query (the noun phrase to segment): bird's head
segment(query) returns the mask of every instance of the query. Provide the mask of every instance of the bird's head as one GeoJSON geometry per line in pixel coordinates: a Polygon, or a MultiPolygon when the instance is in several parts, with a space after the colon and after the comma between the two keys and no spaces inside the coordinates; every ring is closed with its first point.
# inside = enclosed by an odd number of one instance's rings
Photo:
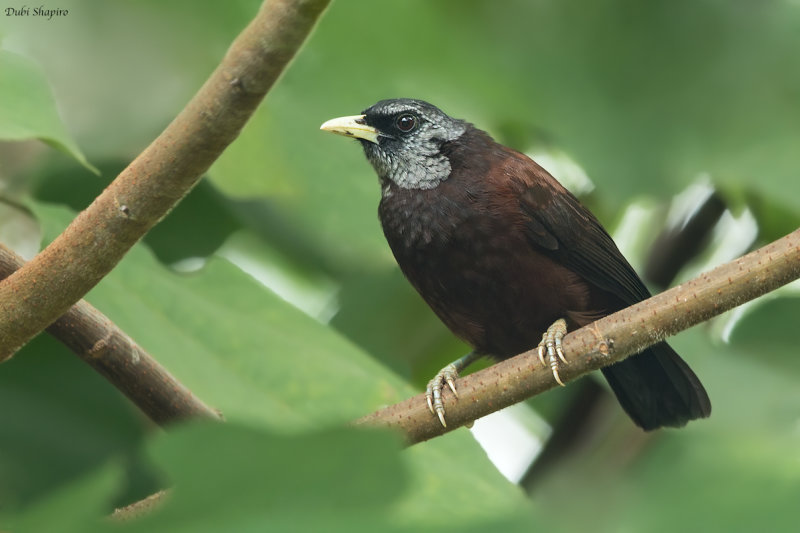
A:
{"type": "Polygon", "coordinates": [[[381,101],[363,111],[361,115],[342,117],[327,121],[321,126],[322,130],[358,139],[361,143],[368,159],[384,184],[389,182],[406,189],[432,189],[449,177],[451,169],[450,162],[442,150],[444,144],[455,140],[465,133],[469,125],[463,121],[451,118],[436,107],[424,101],[409,99],[392,99],[381,101]]]}

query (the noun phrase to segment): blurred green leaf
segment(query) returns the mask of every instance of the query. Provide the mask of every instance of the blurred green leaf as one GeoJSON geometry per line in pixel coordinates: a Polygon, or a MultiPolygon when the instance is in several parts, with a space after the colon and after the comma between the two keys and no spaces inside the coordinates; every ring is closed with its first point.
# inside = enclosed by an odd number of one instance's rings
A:
{"type": "MultiPolygon", "coordinates": [[[[525,151],[544,144],[568,155],[593,179],[592,209],[608,224],[640,196],[659,204],[706,172],[738,210],[750,208],[758,220],[761,239],[772,239],[797,227],[800,214],[800,151],[800,68],[800,12],[790,0],[763,3],[681,0],[673,2],[591,1],[409,1],[389,3],[354,0],[333,3],[311,38],[238,139],[209,172],[214,187],[199,191],[145,240],[163,262],[210,254],[237,231],[227,250],[249,248],[265,265],[291,271],[287,277],[317,277],[338,292],[339,312],[329,325],[311,320],[218,256],[193,275],[179,275],[161,267],[143,247],[137,247],[89,297],[207,402],[222,409],[233,422],[245,421],[267,440],[262,432],[317,431],[413,393],[408,385],[364,352],[373,353],[404,376],[428,376],[461,349],[405,284],[384,241],[375,212],[381,191],[358,144],[317,131],[324,119],[359,112],[380,98],[422,97],[490,132],[501,142],[525,151]]],[[[675,342],[709,388],[714,408],[712,418],[643,442],[640,434],[600,426],[602,437],[586,462],[555,467],[534,496],[538,522],[550,516],[552,529],[633,530],[792,530],[797,487],[796,422],[798,414],[790,323],[796,298],[782,298],[744,317],[729,346],[710,343],[701,329],[675,342]],[[561,513],[565,501],[579,502],[581,512],[561,513]]],[[[91,158],[123,166],[147,145],[192,96],[258,6],[257,0],[205,4],[181,0],[111,3],[98,0],[64,0],[70,15],[52,23],[31,17],[0,17],[6,44],[43,65],[67,123],[91,158]]],[[[69,373],[49,359],[18,358],[45,350],[54,359],[65,354],[39,340],[6,365],[0,414],[10,431],[0,444],[0,498],[15,505],[32,505],[120,451],[130,473],[149,468],[129,449],[141,441],[144,429],[120,399],[97,379],[83,383],[78,362],[69,373]],[[95,445],[63,445],[73,428],[95,445]],[[37,367],[53,373],[47,386],[37,386],[37,367]],[[68,402],[85,392],[87,405],[68,402]]],[[[468,435],[460,432],[400,452],[407,485],[389,507],[388,522],[418,530],[521,529],[528,512],[520,492],[500,478],[468,435]]],[[[38,197],[83,208],[96,193],[80,188],[81,176],[51,156],[51,179],[37,191],[38,197]]],[[[72,214],[39,208],[40,220],[53,236],[72,214]]],[[[151,474],[119,487],[126,502],[154,485],[151,474]]],[[[565,403],[573,391],[565,390],[537,399],[536,405],[565,403]]],[[[184,467],[198,459],[187,437],[177,436],[187,454],[184,467]]],[[[340,449],[329,460],[359,461],[340,449]]],[[[33,167],[19,179],[33,180],[39,169],[33,167]]]]}
{"type": "Polygon", "coordinates": [[[449,363],[468,352],[470,348],[449,332],[414,290],[397,268],[387,268],[380,272],[360,273],[344,281],[339,296],[340,310],[331,322],[333,326],[356,342],[369,353],[380,359],[396,371],[421,387],[439,370],[449,363]]]}
{"type": "Polygon", "coordinates": [[[44,141],[60,151],[74,158],[87,168],[97,173],[96,169],[88,162],[76,143],[69,134],[59,116],[49,84],[38,66],[28,58],[5,50],[0,50],[0,139],[17,141],[35,138],[44,141]]]}
{"type": "MultiPolygon", "coordinates": [[[[215,252],[234,231],[242,227],[229,208],[230,200],[222,196],[208,180],[202,179],[192,190],[163,220],[144,236],[144,240],[162,262],[170,264],[189,258],[204,258],[215,252]]],[[[78,212],[88,206],[125,167],[127,162],[116,160],[102,160],[98,164],[103,176],[95,179],[86,179],[84,174],[74,169],[66,169],[62,166],[45,165],[30,183],[31,192],[36,199],[48,203],[63,204],[78,212]]]]}
{"type": "MultiPolygon", "coordinates": [[[[787,533],[796,529],[796,495],[800,489],[800,465],[796,452],[798,444],[797,418],[800,411],[800,393],[794,377],[774,370],[760,361],[760,357],[736,357],[734,348],[710,342],[702,328],[695,328],[672,338],[672,344],[688,361],[704,383],[712,400],[713,410],[710,419],[692,422],[684,429],[654,432],[645,436],[620,415],[620,424],[605,429],[596,448],[584,450],[580,459],[560,464],[538,483],[533,496],[539,510],[549,509],[568,498],[580,503],[581,511],[563,514],[545,513],[543,517],[557,530],[628,531],[670,532],[683,529],[709,531],[748,532],[759,529],[787,533]]],[[[770,346],[769,338],[763,338],[762,352],[770,346]]]]}
{"type": "MultiPolygon", "coordinates": [[[[371,358],[330,330],[283,301],[227,261],[215,257],[199,272],[183,275],[169,271],[156,261],[147,250],[136,246],[106,279],[87,295],[87,299],[111,318],[206,402],[222,411],[228,419],[254,419],[279,427],[309,427],[316,423],[344,422],[369,411],[371,407],[398,400],[412,391],[400,380],[389,374],[371,358]]],[[[64,209],[39,205],[34,207],[43,225],[45,235],[53,237],[72,219],[71,213],[64,209]]]]}
{"type": "MultiPolygon", "coordinates": [[[[683,0],[665,3],[634,3],[624,0],[569,2],[476,2],[412,0],[394,4],[357,0],[332,4],[320,26],[238,140],[214,166],[209,174],[222,191],[238,198],[269,199],[277,231],[288,229],[337,267],[346,270],[358,265],[382,268],[392,263],[374,214],[379,195],[377,181],[357,144],[319,132],[319,124],[333,116],[356,113],[382,98],[405,96],[426,98],[454,116],[466,118],[522,151],[542,141],[558,148],[583,167],[596,184],[599,198],[616,210],[634,196],[675,194],[705,171],[725,190],[753,192],[797,210],[800,186],[794,172],[800,165],[797,146],[800,134],[800,72],[795,51],[800,43],[800,14],[791,2],[743,3],[683,0]],[[413,37],[396,43],[413,27],[413,37]]],[[[67,113],[77,113],[81,143],[94,153],[130,157],[143,148],[186,102],[257,7],[255,0],[200,6],[181,0],[112,4],[90,0],[70,0],[71,15],[54,26],[19,18],[3,20],[10,35],[47,68],[67,113]],[[142,41],[130,27],[146,28],[153,38],[142,41]]]]}
{"type": "MultiPolygon", "coordinates": [[[[219,409],[232,422],[241,421],[284,432],[310,429],[344,423],[388,403],[401,400],[416,391],[327,326],[318,323],[274,295],[227,261],[215,257],[199,272],[182,276],[166,269],[143,247],[135,247],[109,275],[86,298],[110,317],[205,402],[219,409]]],[[[474,520],[491,520],[499,513],[513,518],[527,514],[527,506],[521,493],[495,470],[473,439],[465,431],[413,447],[403,453],[411,481],[399,503],[395,520],[421,527],[427,524],[468,524],[474,520]]],[[[65,208],[33,205],[47,236],[55,235],[73,216],[65,208]]],[[[350,462],[362,461],[360,452],[349,456],[350,462]]]]}
{"type": "Polygon", "coordinates": [[[6,36],[5,45],[22,51],[42,65],[58,97],[59,107],[65,119],[92,160],[120,157],[130,158],[145,148],[182,108],[216,66],[233,39],[257,12],[260,0],[233,0],[223,3],[198,4],[189,0],[107,2],[103,0],[62,0],[58,7],[69,11],[69,15],[48,20],[37,16],[0,17],[0,29],[6,36]],[[149,38],[141,38],[144,30],[149,38]]]}
{"type": "Polygon", "coordinates": [[[357,113],[381,98],[405,96],[426,98],[454,116],[466,118],[506,142],[503,134],[512,131],[514,148],[525,150],[542,138],[564,150],[588,171],[604,201],[618,208],[633,196],[675,194],[705,171],[724,188],[751,190],[799,208],[800,184],[793,169],[800,168],[800,154],[792,148],[800,142],[800,95],[800,73],[794,51],[800,44],[800,13],[788,3],[753,4],[689,1],[633,4],[620,0],[597,2],[536,2],[474,3],[410,1],[391,5],[361,1],[334,4],[316,33],[238,141],[211,170],[211,177],[229,194],[266,196],[283,205],[287,225],[305,228],[318,246],[340,262],[390,262],[373,213],[379,197],[377,180],[356,143],[318,132],[319,124],[330,117],[357,113]],[[410,27],[414,34],[399,47],[394,36],[406,35],[410,27]],[[349,42],[342,35],[359,35],[349,42]]]}
{"type": "Polygon", "coordinates": [[[774,201],[757,194],[750,194],[747,199],[747,205],[752,209],[759,224],[759,240],[764,243],[772,242],[790,233],[800,227],[800,210],[792,209],[785,201],[774,201]]]}
{"type": "Polygon", "coordinates": [[[800,376],[800,358],[798,358],[797,317],[800,310],[800,296],[796,291],[782,290],[754,302],[745,310],[743,316],[734,324],[729,341],[732,349],[748,358],[755,358],[778,371],[789,370],[796,376],[800,376]]]}
{"type": "Polygon", "coordinates": [[[6,520],[0,516],[0,526],[14,532],[31,532],[80,533],[101,528],[103,515],[109,512],[111,499],[123,476],[122,468],[112,463],[97,469],[66,486],[61,488],[23,512],[6,520]]]}
{"type": "Polygon", "coordinates": [[[363,530],[371,525],[381,530],[392,525],[388,517],[392,507],[406,488],[408,477],[399,457],[399,441],[395,436],[374,432],[337,429],[294,436],[280,436],[234,424],[211,424],[191,425],[174,429],[153,442],[149,448],[155,462],[164,470],[174,486],[162,508],[127,528],[134,531],[168,530],[173,531],[314,531],[331,530],[342,531],[363,530]]]}
{"type": "MultiPolygon", "coordinates": [[[[0,510],[9,511],[30,506],[51,494],[54,489],[74,481],[113,457],[124,458],[129,466],[136,463],[135,450],[144,438],[147,426],[141,415],[119,392],[59,343],[45,334],[26,345],[12,360],[3,364],[0,374],[0,510]]],[[[126,488],[108,496],[127,498],[142,497],[155,488],[151,472],[140,466],[129,471],[126,488]]]]}
{"type": "Polygon", "coordinates": [[[29,259],[37,253],[41,236],[38,224],[34,217],[23,207],[0,197],[0,242],[23,257],[29,259]]]}

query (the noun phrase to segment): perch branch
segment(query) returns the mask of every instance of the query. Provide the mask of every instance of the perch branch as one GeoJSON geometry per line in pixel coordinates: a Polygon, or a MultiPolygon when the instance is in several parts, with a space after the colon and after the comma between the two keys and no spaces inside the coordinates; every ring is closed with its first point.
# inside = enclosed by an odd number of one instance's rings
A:
{"type": "MultiPolygon", "coordinates": [[[[800,277],[800,228],[786,236],[758,250],[729,263],[720,266],[692,280],[570,333],[564,338],[563,347],[570,362],[559,369],[562,380],[573,380],[587,373],[621,360],[675,334],[775,289],[800,277]]],[[[423,394],[379,410],[360,419],[355,423],[400,429],[411,444],[429,439],[556,386],[550,370],[540,364],[534,349],[457,380],[458,400],[448,393],[444,394],[448,425],[445,429],[429,411],[423,394]]]]}
{"type": "MultiPolygon", "coordinates": [[[[184,419],[200,417],[217,419],[221,416],[201,401],[111,321],[86,301],[80,300],[45,330],[59,340],[124,394],[155,423],[162,425],[184,419]]],[[[25,261],[0,244],[0,279],[7,277],[23,265],[25,261]]]]}
{"type": "Polygon", "coordinates": [[[0,283],[0,361],[7,359],[23,345],[63,314],[106,275],[136,242],[191,190],[201,176],[234,139],[309,34],[329,0],[269,0],[264,3],[254,19],[232,44],[221,63],[195,96],[165,130],[46,248],[23,267],[0,283]]]}

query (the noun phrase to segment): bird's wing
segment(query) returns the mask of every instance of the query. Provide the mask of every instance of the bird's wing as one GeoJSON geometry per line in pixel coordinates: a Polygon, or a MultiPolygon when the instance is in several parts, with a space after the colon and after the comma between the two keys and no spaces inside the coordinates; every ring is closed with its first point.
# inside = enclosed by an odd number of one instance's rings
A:
{"type": "MultiPolygon", "coordinates": [[[[649,291],[596,218],[570,193],[565,189],[541,167],[520,156],[505,171],[520,203],[525,234],[531,245],[552,257],[581,276],[588,282],[614,295],[629,306],[650,296],[649,291]]],[[[613,364],[602,369],[612,389],[623,407],[637,425],[647,430],[665,426],[681,427],[690,420],[710,416],[711,406],[708,396],[699,380],[690,368],[665,341],[652,346],[638,355],[613,364]]]]}
{"type": "Polygon", "coordinates": [[[650,296],[649,291],[598,220],[570,193],[542,168],[527,159],[508,171],[519,188],[517,195],[524,218],[524,231],[529,242],[584,278],[587,282],[615,295],[628,305],[644,300],[650,296]]]}

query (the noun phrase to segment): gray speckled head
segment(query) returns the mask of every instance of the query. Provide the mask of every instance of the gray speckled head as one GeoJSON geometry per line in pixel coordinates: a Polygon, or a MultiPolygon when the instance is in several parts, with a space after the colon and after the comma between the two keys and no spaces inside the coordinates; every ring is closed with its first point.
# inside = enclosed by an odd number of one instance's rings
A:
{"type": "MultiPolygon", "coordinates": [[[[378,133],[377,143],[361,139],[367,157],[383,182],[390,181],[404,189],[432,189],[449,177],[451,169],[450,162],[441,151],[442,144],[458,139],[466,130],[469,125],[462,120],[453,119],[434,106],[423,101],[410,99],[382,100],[363,112],[363,119],[366,124],[376,129],[378,133]]],[[[384,186],[384,194],[388,193],[388,187],[384,186]]]]}

